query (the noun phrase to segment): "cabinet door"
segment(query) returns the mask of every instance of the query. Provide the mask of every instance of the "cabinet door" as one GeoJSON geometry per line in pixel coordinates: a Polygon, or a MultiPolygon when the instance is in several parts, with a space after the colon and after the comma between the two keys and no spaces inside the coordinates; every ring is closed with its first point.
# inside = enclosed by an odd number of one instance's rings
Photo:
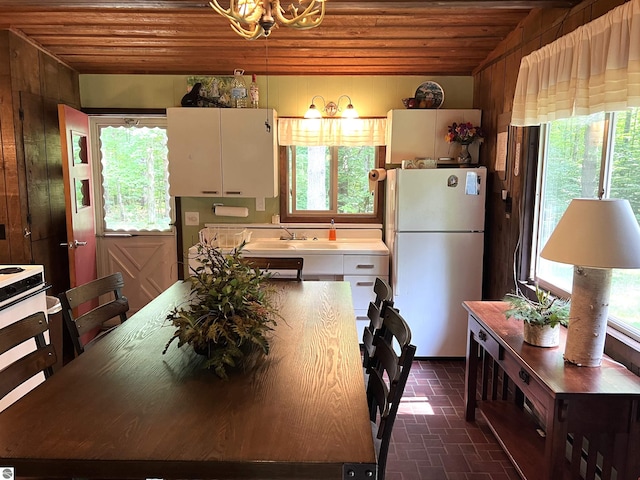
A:
{"type": "Polygon", "coordinates": [[[170,192],[172,196],[208,196],[217,197],[222,196],[220,109],[214,108],[168,108],[167,113],[167,124],[170,192]]]}
{"type": "Polygon", "coordinates": [[[221,109],[222,144],[223,196],[230,197],[250,197],[255,198],[274,197],[278,195],[277,161],[276,115],[273,110],[259,109],[221,109]],[[267,121],[269,126],[265,125],[267,121]]]}
{"type": "MultiPolygon", "coordinates": [[[[404,160],[410,160],[416,158],[434,158],[449,157],[456,158],[460,151],[460,145],[456,143],[450,144],[444,139],[449,127],[452,123],[471,122],[476,126],[481,124],[481,110],[475,109],[440,109],[436,110],[422,109],[414,109],[410,110],[392,110],[387,113],[387,163],[400,163],[404,160]]],[[[479,142],[474,142],[469,148],[473,163],[478,163],[479,157],[479,142]]]]}
{"type": "Polygon", "coordinates": [[[400,163],[404,160],[412,160],[416,158],[435,158],[436,110],[422,109],[413,109],[411,110],[391,110],[387,117],[387,163],[400,163]]]}

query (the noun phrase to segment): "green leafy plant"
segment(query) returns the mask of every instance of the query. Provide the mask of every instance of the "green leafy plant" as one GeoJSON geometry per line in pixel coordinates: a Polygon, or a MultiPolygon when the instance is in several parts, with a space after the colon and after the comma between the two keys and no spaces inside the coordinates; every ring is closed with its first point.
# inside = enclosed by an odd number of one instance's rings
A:
{"type": "Polygon", "coordinates": [[[277,312],[271,300],[272,288],[263,282],[271,275],[249,265],[240,258],[244,243],[229,253],[224,253],[217,247],[207,244],[199,244],[197,251],[201,265],[192,270],[190,295],[187,303],[172,310],[166,318],[176,327],[176,331],[166,345],[163,355],[174,340],[178,339],[178,348],[188,343],[197,353],[207,356],[206,367],[212,369],[220,378],[227,378],[227,368],[239,366],[250,357],[256,354],[269,354],[269,343],[266,335],[276,324],[277,312]]]}
{"type": "Polygon", "coordinates": [[[532,300],[526,297],[522,294],[508,294],[502,299],[512,305],[505,313],[507,318],[512,318],[526,322],[533,325],[547,325],[554,327],[559,324],[567,327],[569,316],[570,304],[569,300],[561,299],[553,296],[548,292],[541,289],[536,285],[536,300],[532,300]]]}

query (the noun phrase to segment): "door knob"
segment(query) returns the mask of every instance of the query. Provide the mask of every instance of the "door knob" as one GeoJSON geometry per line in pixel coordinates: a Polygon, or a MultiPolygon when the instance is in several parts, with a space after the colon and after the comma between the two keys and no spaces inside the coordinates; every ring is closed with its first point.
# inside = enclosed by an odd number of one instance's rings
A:
{"type": "Polygon", "coordinates": [[[67,247],[70,249],[88,245],[86,241],[82,241],[74,240],[75,241],[71,244],[66,243],[68,242],[60,243],[60,246],[67,247]]]}

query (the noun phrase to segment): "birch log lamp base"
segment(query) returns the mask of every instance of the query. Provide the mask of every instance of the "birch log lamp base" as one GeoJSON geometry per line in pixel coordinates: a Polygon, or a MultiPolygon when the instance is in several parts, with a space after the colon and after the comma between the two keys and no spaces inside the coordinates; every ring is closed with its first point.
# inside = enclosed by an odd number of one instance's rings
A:
{"type": "Polygon", "coordinates": [[[640,268],[640,228],[628,201],[617,199],[573,199],[540,254],[545,259],[574,265],[573,281],[567,338],[564,356],[565,361],[581,366],[592,367],[600,366],[604,350],[611,284],[612,268],[640,268]]]}

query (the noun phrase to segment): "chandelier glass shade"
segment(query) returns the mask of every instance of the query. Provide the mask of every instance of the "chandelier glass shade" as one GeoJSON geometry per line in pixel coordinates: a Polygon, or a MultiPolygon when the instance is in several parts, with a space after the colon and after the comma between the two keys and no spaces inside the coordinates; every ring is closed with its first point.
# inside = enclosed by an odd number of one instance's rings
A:
{"type": "Polygon", "coordinates": [[[217,0],[212,0],[209,4],[215,11],[229,21],[232,29],[239,35],[246,39],[255,39],[269,36],[272,29],[280,25],[300,29],[310,29],[319,26],[323,20],[325,12],[325,0],[295,0],[288,2],[288,6],[283,6],[280,0],[230,0],[228,9],[223,8],[217,0]]]}

